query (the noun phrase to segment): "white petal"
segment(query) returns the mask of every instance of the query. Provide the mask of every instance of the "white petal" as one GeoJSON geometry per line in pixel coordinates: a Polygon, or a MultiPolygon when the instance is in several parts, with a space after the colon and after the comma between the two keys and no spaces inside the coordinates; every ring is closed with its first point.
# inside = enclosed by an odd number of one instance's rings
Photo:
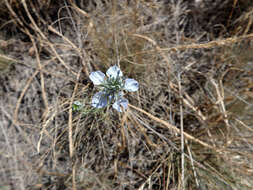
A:
{"type": "Polygon", "coordinates": [[[91,72],[91,75],[90,73],[89,77],[94,84],[95,85],[99,85],[103,83],[104,82],[105,74],[103,72],[99,71],[94,71],[96,72],[91,72]]]}
{"type": "Polygon", "coordinates": [[[109,78],[113,78],[122,77],[123,75],[123,74],[120,69],[120,68],[115,65],[111,67],[107,70],[106,74],[109,78]]]}
{"type": "Polygon", "coordinates": [[[113,105],[113,108],[117,110],[118,112],[122,112],[122,111],[127,109],[128,105],[128,100],[124,98],[122,98],[118,99],[113,105]]]}
{"type": "Polygon", "coordinates": [[[139,87],[139,83],[135,80],[133,79],[127,78],[125,81],[124,89],[130,92],[132,92],[137,91],[139,87]]]}
{"type": "Polygon", "coordinates": [[[92,100],[92,104],[91,105],[96,108],[102,108],[106,106],[107,105],[107,101],[108,97],[104,92],[98,92],[93,96],[92,100]]]}

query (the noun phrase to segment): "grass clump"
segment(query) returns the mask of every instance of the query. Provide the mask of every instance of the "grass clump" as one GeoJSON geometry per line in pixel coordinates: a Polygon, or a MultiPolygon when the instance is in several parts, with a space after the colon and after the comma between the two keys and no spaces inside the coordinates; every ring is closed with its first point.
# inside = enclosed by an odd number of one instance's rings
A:
{"type": "Polygon", "coordinates": [[[0,15],[2,20],[1,33],[9,43],[5,48],[6,56],[19,61],[0,77],[2,130],[0,163],[2,186],[17,189],[185,189],[252,189],[252,143],[251,139],[252,127],[252,58],[251,54],[252,44],[252,10],[250,1],[235,1],[231,0],[210,2],[206,1],[102,1],[64,1],[60,3],[51,2],[44,6],[42,2],[29,4],[25,1],[16,4],[7,0],[0,4],[0,8],[5,7],[7,15],[0,15]],[[129,100],[128,110],[118,112],[109,106],[98,110],[90,105],[92,98],[97,91],[89,78],[91,72],[98,70],[104,72],[112,65],[118,65],[125,76],[136,79],[139,83],[139,89],[136,94],[130,92],[124,96],[129,100]],[[15,44],[13,40],[8,39],[7,31],[12,32],[11,38],[16,40],[19,48],[13,48],[15,44]],[[16,12],[17,6],[22,7],[16,12]]]}

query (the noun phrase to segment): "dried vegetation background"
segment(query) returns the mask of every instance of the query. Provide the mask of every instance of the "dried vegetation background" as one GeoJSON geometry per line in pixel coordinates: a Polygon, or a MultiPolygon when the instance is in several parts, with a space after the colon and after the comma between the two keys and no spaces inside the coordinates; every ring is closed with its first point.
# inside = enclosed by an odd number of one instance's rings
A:
{"type": "Polygon", "coordinates": [[[253,3],[249,0],[146,0],[139,1],[113,0],[67,0],[59,1],[1,0],[0,5],[0,156],[0,190],[21,189],[52,189],[56,190],[71,189],[75,190],[88,189],[126,189],[150,189],[197,189],[201,190],[226,189],[252,189],[253,161],[253,105],[253,3]],[[104,72],[110,65],[119,64],[124,74],[139,81],[140,87],[138,93],[128,94],[128,98],[131,104],[125,113],[117,113],[110,108],[94,113],[90,105],[91,97],[96,91],[88,77],[91,71],[100,70],[104,72]],[[74,100],[80,100],[85,106],[81,112],[74,112],[71,107],[74,100]]]}

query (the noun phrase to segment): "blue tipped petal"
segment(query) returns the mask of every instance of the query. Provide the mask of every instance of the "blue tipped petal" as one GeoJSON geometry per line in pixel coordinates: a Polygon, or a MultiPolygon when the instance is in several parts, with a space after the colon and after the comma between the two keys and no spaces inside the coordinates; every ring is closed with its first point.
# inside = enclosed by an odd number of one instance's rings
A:
{"type": "Polygon", "coordinates": [[[106,74],[109,78],[113,78],[122,77],[123,75],[123,74],[120,69],[120,68],[115,65],[111,67],[107,70],[106,74]]]}
{"type": "Polygon", "coordinates": [[[124,98],[122,98],[118,99],[113,105],[113,108],[117,110],[118,112],[122,112],[122,111],[127,109],[128,105],[128,100],[124,98]]]}
{"type": "Polygon", "coordinates": [[[91,105],[96,108],[102,108],[106,106],[107,105],[108,97],[106,93],[102,92],[98,92],[93,96],[92,100],[92,104],[91,105]]]}
{"type": "Polygon", "coordinates": [[[125,80],[125,82],[124,89],[130,92],[134,92],[138,90],[139,86],[139,84],[136,80],[128,78],[125,80]]]}
{"type": "Polygon", "coordinates": [[[105,74],[103,72],[99,71],[94,71],[96,72],[91,72],[91,75],[90,73],[89,77],[94,84],[95,85],[99,85],[103,83],[104,82],[105,74]]]}

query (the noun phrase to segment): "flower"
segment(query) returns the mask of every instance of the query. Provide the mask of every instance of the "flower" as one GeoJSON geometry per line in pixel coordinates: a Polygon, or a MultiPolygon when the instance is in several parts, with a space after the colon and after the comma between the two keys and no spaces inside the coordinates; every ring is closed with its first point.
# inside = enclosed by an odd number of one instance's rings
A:
{"type": "Polygon", "coordinates": [[[107,70],[106,75],[102,72],[100,71],[91,72],[90,76],[89,77],[93,83],[95,85],[97,85],[102,89],[93,96],[91,105],[96,108],[102,108],[115,101],[112,106],[115,109],[120,112],[127,109],[128,105],[128,100],[123,97],[124,93],[122,92],[125,90],[130,92],[134,92],[138,90],[139,86],[139,84],[136,80],[129,78],[125,79],[122,72],[118,66],[114,65],[115,66],[112,66],[107,70]]]}

